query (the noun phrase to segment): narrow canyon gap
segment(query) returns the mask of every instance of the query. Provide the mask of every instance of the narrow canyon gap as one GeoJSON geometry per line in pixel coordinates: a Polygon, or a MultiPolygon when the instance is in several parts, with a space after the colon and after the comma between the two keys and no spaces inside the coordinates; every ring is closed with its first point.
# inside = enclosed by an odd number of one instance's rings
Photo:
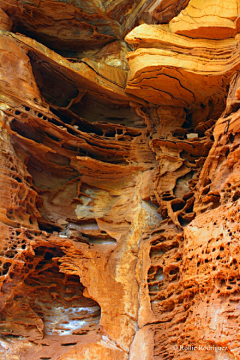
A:
{"type": "Polygon", "coordinates": [[[0,0],[0,360],[240,360],[240,239],[240,0],[0,0]]]}

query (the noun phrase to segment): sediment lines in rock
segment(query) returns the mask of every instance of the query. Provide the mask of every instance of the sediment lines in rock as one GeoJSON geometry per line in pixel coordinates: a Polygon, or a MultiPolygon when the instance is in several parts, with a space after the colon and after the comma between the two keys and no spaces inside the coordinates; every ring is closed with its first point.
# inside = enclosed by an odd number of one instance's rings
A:
{"type": "Polygon", "coordinates": [[[0,257],[0,354],[4,360],[50,359],[55,360],[79,359],[130,360],[216,358],[215,346],[224,347],[218,355],[230,360],[239,359],[239,340],[237,336],[239,311],[238,241],[239,193],[239,66],[238,3],[230,0],[224,5],[219,0],[155,1],[29,1],[0,1],[0,170],[0,226],[1,234],[0,257]]]}

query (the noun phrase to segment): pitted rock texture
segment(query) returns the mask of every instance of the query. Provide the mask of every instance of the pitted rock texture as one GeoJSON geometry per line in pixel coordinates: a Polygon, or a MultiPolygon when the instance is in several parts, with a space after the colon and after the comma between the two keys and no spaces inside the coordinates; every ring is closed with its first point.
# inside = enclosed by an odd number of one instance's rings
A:
{"type": "Polygon", "coordinates": [[[239,213],[240,209],[239,166],[240,72],[239,49],[239,1],[197,0],[135,0],[47,1],[0,0],[0,292],[0,358],[4,360],[175,360],[240,360],[239,317],[239,213]]]}

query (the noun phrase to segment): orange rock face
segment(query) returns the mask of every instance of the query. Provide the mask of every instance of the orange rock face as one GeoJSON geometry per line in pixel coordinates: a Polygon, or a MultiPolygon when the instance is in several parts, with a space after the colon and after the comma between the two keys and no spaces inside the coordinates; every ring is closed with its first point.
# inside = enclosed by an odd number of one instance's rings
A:
{"type": "Polygon", "coordinates": [[[114,1],[102,0],[46,1],[0,0],[0,263],[0,359],[7,360],[200,360],[240,360],[239,318],[240,314],[239,273],[239,161],[240,115],[239,6],[238,1],[200,0],[114,1]]]}

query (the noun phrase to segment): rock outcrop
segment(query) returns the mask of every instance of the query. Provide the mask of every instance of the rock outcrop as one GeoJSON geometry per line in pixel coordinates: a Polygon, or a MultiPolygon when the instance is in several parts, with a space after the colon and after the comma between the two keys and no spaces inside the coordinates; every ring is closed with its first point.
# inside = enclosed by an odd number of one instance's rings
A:
{"type": "Polygon", "coordinates": [[[239,178],[240,100],[239,21],[240,5],[238,1],[202,0],[108,1],[0,0],[0,237],[0,358],[4,360],[94,360],[135,360],[240,359],[239,322],[239,227],[240,195],[239,178]]]}

